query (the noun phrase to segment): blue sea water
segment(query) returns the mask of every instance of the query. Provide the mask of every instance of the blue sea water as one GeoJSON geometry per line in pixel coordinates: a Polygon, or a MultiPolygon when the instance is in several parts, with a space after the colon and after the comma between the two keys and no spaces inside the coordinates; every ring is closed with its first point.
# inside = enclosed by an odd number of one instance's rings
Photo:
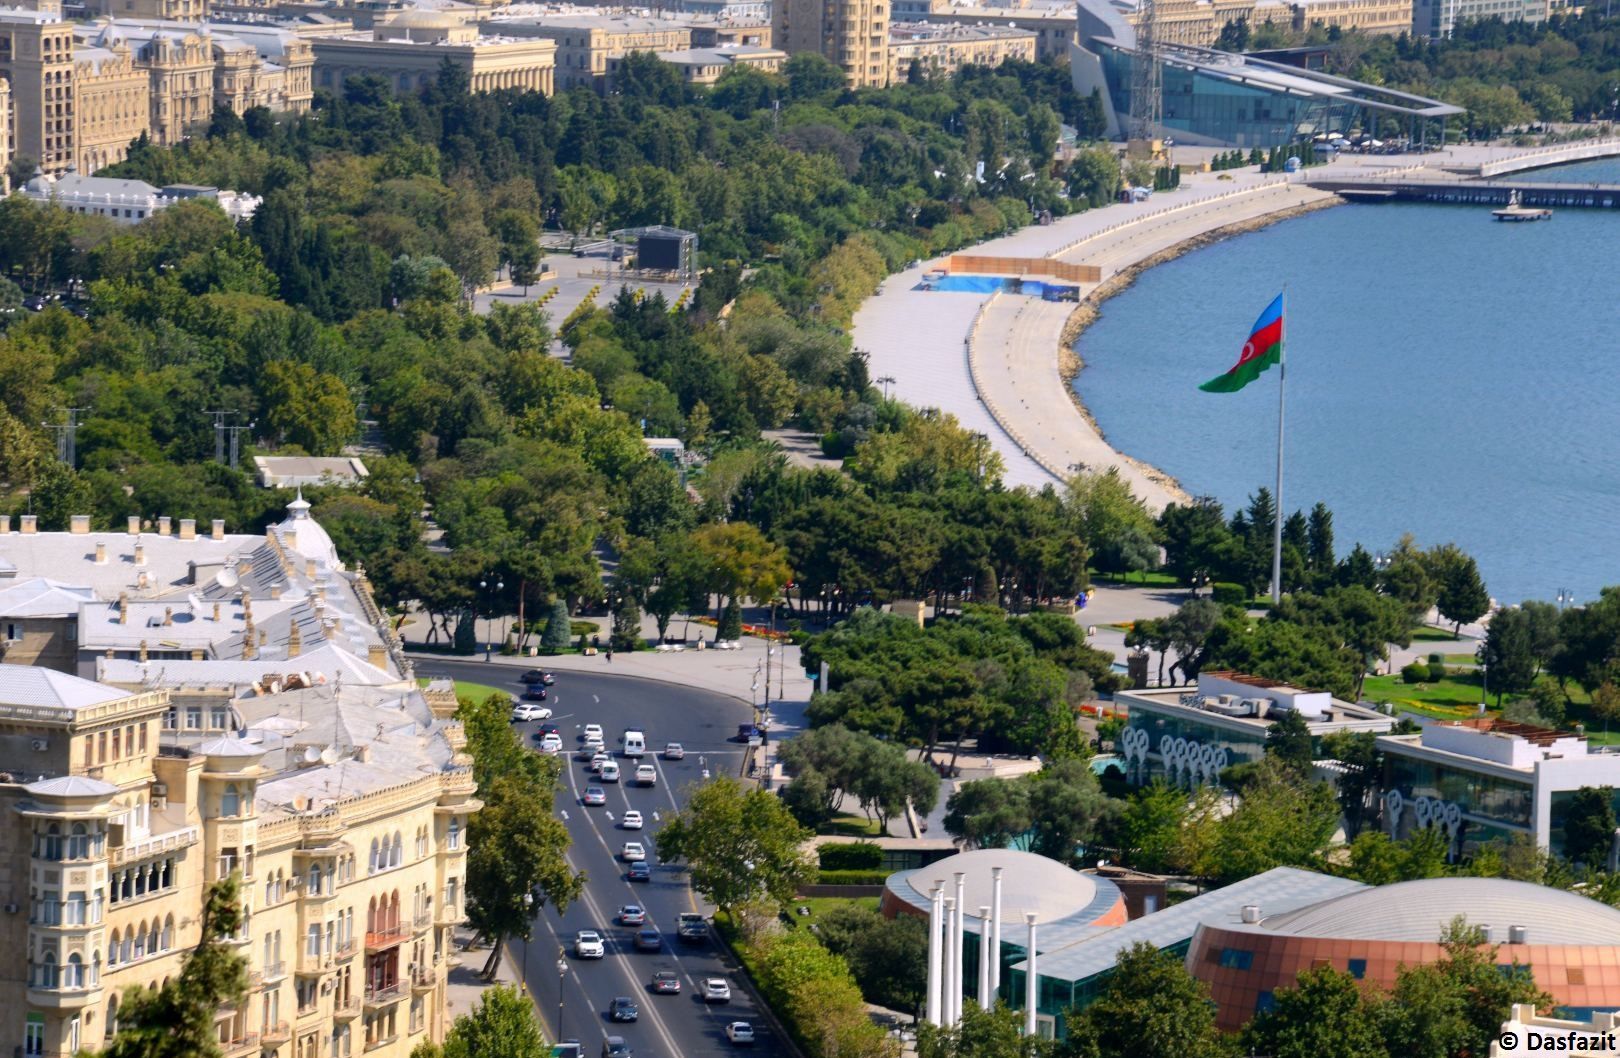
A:
{"type": "MultiPolygon", "coordinates": [[[[1492,595],[1503,603],[1553,598],[1561,588],[1589,600],[1606,584],[1620,584],[1620,304],[1613,287],[1620,256],[1620,211],[1561,209],[1551,223],[1502,225],[1481,207],[1375,204],[1337,206],[1213,245],[1150,270],[1131,288],[1109,301],[1076,346],[1085,363],[1076,388],[1115,448],[1172,473],[1194,495],[1213,495],[1231,508],[1274,478],[1277,401],[1276,369],[1238,394],[1205,394],[1196,387],[1234,364],[1255,317],[1281,288],[1287,290],[1288,422],[1285,506],[1292,511],[1323,500],[1333,511],[1340,553],[1358,540],[1376,552],[1411,531],[1424,546],[1452,540],[1477,558],[1492,595]]],[[[1620,160],[1537,171],[1537,180],[1620,181],[1620,160]]]]}

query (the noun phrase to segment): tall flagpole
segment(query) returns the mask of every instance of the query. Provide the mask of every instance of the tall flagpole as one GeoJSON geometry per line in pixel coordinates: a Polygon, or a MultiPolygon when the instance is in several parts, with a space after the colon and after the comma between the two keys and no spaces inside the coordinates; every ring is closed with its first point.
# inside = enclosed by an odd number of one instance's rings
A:
{"type": "Polygon", "coordinates": [[[1276,481],[1274,504],[1274,525],[1271,597],[1273,605],[1279,604],[1281,595],[1281,574],[1283,514],[1283,473],[1286,373],[1286,287],[1282,296],[1283,304],[1280,318],[1279,393],[1276,481]]]}

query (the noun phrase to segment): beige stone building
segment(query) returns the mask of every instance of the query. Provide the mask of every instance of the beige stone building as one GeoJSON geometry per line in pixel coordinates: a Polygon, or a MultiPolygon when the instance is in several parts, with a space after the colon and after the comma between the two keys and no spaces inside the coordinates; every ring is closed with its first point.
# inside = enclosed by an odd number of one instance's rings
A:
{"type": "Polygon", "coordinates": [[[1037,34],[1033,31],[1001,26],[978,26],[912,22],[892,24],[890,28],[889,78],[892,83],[906,80],[915,65],[931,76],[949,76],[964,66],[977,65],[994,67],[1009,59],[1031,62],[1035,61],[1038,44],[1037,34]]]}
{"type": "Polygon", "coordinates": [[[681,52],[693,46],[690,26],[675,21],[611,13],[549,13],[541,16],[493,19],[479,24],[484,33],[505,37],[552,41],[555,47],[556,89],[565,91],[576,86],[605,89],[611,61],[620,59],[632,52],[681,52]]]}
{"type": "Polygon", "coordinates": [[[108,17],[120,19],[137,19],[195,23],[203,21],[208,15],[210,6],[207,0],[83,0],[86,11],[93,17],[108,17]]]}
{"type": "Polygon", "coordinates": [[[851,87],[882,87],[888,83],[891,67],[889,59],[889,30],[891,19],[889,0],[773,0],[773,45],[791,54],[810,52],[819,54],[843,69],[851,87]]]}
{"type": "Polygon", "coordinates": [[[1301,30],[1336,27],[1344,31],[1355,30],[1370,34],[1393,35],[1411,31],[1413,12],[1413,0],[1291,0],[1294,28],[1301,30]]]}
{"type": "Polygon", "coordinates": [[[0,971],[0,1031],[24,1058],[69,1058],[80,1049],[98,1049],[117,1029],[118,1000],[130,989],[157,986],[177,974],[185,951],[197,942],[203,887],[235,872],[241,877],[245,919],[236,947],[250,961],[249,991],[240,1003],[219,1013],[217,1032],[225,1055],[293,1057],[366,1054],[402,1058],[423,1039],[441,1040],[446,1027],[445,984],[454,956],[449,932],[465,915],[466,817],[479,808],[459,726],[436,718],[420,693],[326,687],[244,696],[231,705],[231,735],[188,738],[166,691],[112,687],[40,668],[0,665],[0,887],[12,912],[0,918],[0,936],[16,954],[0,971]]]}
{"type": "Polygon", "coordinates": [[[552,94],[555,89],[557,45],[548,39],[504,34],[486,29],[486,33],[454,16],[422,11],[403,14],[379,24],[370,32],[315,36],[309,40],[314,52],[316,86],[338,92],[349,76],[382,76],[399,92],[414,92],[432,83],[445,59],[464,70],[472,91],[483,92],[512,88],[552,94]]]}
{"type": "Polygon", "coordinates": [[[100,42],[76,47],[74,52],[75,118],[75,165],[80,173],[91,173],[125,159],[130,144],[150,129],[146,73],[136,67],[131,49],[126,42],[113,38],[100,42]]]}
{"type": "MultiPolygon", "coordinates": [[[[657,53],[657,58],[677,68],[685,82],[692,85],[712,85],[728,70],[734,67],[749,67],[766,72],[777,72],[787,57],[785,53],[768,47],[723,46],[657,53]]],[[[610,59],[608,73],[610,86],[621,59],[610,59]]]]}
{"type": "Polygon", "coordinates": [[[1032,32],[1036,35],[1036,60],[1041,61],[1054,60],[1067,65],[1070,46],[1077,41],[1077,20],[1072,6],[1061,8],[1022,8],[1014,6],[968,6],[933,3],[929,11],[912,16],[917,20],[941,25],[994,26],[1032,32]]]}
{"type": "Polygon", "coordinates": [[[72,25],[63,21],[58,12],[20,8],[0,8],[0,75],[10,84],[12,107],[12,152],[34,159],[46,172],[60,172],[77,164],[74,76],[74,34],[72,25]]]}

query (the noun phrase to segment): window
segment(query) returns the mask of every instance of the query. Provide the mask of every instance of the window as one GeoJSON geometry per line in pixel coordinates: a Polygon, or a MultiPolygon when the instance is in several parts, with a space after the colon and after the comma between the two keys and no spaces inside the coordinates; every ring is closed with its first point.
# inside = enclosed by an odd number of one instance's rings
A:
{"type": "Polygon", "coordinates": [[[240,814],[241,799],[239,790],[236,783],[228,783],[225,787],[221,802],[221,816],[234,817],[240,814]]]}
{"type": "Polygon", "coordinates": [[[1223,968],[1230,968],[1247,971],[1251,968],[1253,956],[1252,951],[1232,948],[1223,948],[1220,954],[1219,965],[1223,968]]]}
{"type": "Polygon", "coordinates": [[[60,828],[58,824],[53,823],[48,826],[41,844],[41,857],[48,860],[60,860],[62,856],[62,845],[60,828]]]}
{"type": "Polygon", "coordinates": [[[368,874],[373,874],[381,869],[381,863],[379,857],[379,844],[378,840],[374,838],[371,843],[370,848],[370,853],[368,870],[368,874]]]}
{"type": "Polygon", "coordinates": [[[63,981],[63,987],[72,990],[85,988],[84,968],[81,956],[76,952],[69,955],[63,981]]]}
{"type": "Polygon", "coordinates": [[[84,859],[89,857],[89,839],[87,829],[83,823],[75,823],[72,827],[68,844],[68,858],[73,859],[84,859]]]}
{"type": "Polygon", "coordinates": [[[1355,979],[1359,980],[1364,979],[1366,971],[1367,959],[1349,959],[1347,966],[1348,972],[1355,979]]]}
{"type": "Polygon", "coordinates": [[[186,730],[201,730],[202,711],[200,706],[187,706],[185,716],[185,726],[186,730]]]}
{"type": "Polygon", "coordinates": [[[1271,1011],[1275,1008],[1275,1003],[1274,994],[1270,991],[1262,991],[1257,995],[1256,1006],[1256,1013],[1263,1013],[1271,1011]]]}
{"type": "Polygon", "coordinates": [[[228,726],[228,714],[225,706],[215,706],[210,708],[210,728],[216,730],[225,730],[228,726]]]}
{"type": "Polygon", "coordinates": [[[36,980],[39,988],[53,989],[57,988],[59,979],[57,962],[54,952],[48,951],[44,954],[41,964],[36,968],[36,980]]]}
{"type": "Polygon", "coordinates": [[[461,822],[459,817],[452,816],[449,821],[447,843],[450,849],[455,850],[460,848],[461,834],[461,822]]]}
{"type": "Polygon", "coordinates": [[[138,726],[139,751],[144,754],[148,748],[148,725],[144,723],[138,726]]]}
{"type": "Polygon", "coordinates": [[[86,900],[84,891],[69,892],[66,908],[66,924],[73,925],[81,925],[86,924],[86,900]]]}
{"type": "Polygon", "coordinates": [[[309,866],[306,889],[309,895],[320,895],[322,891],[322,875],[318,864],[313,863],[309,866]]]}
{"type": "Polygon", "coordinates": [[[425,858],[427,854],[428,840],[426,828],[419,828],[416,835],[416,855],[418,859],[425,858]]]}

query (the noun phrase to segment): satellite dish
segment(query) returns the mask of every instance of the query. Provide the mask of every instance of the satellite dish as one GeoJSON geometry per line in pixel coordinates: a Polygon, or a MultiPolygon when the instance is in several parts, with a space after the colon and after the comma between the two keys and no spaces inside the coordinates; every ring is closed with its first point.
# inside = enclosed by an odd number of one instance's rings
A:
{"type": "Polygon", "coordinates": [[[323,763],[329,765],[334,764],[340,759],[338,751],[333,746],[328,746],[320,752],[319,757],[323,763]]]}
{"type": "Polygon", "coordinates": [[[234,588],[239,585],[239,578],[236,572],[231,568],[227,566],[216,573],[214,579],[217,585],[223,588],[229,589],[234,588]]]}
{"type": "Polygon", "coordinates": [[[320,761],[322,754],[314,745],[306,748],[303,755],[304,763],[313,764],[320,761]]]}

